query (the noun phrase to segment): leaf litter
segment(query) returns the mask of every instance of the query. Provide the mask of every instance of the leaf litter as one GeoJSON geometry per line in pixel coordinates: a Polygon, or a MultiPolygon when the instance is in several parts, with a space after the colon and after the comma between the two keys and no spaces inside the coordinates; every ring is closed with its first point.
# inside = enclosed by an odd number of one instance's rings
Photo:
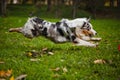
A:
{"type": "Polygon", "coordinates": [[[5,70],[1,70],[0,73],[0,77],[10,77],[12,74],[12,69],[10,69],[6,71],[5,70]]]}
{"type": "Polygon", "coordinates": [[[0,64],[4,64],[5,62],[4,61],[0,61],[0,64]]]}
{"type": "Polygon", "coordinates": [[[9,78],[12,74],[12,69],[7,69],[9,70],[4,71],[6,70],[1,70],[0,73],[0,80],[6,80],[6,78],[9,78]]]}
{"type": "Polygon", "coordinates": [[[96,61],[95,59],[93,63],[96,64],[107,64],[112,65],[113,63],[114,65],[113,60],[109,60],[101,59],[96,59],[96,61]]]}
{"type": "Polygon", "coordinates": [[[98,60],[94,60],[94,64],[106,64],[106,61],[102,59],[96,59],[98,60]]]}
{"type": "Polygon", "coordinates": [[[11,69],[7,69],[9,70],[4,71],[6,70],[0,70],[0,80],[9,80],[7,79],[12,80],[24,80],[27,76],[27,74],[23,74],[15,78],[13,75],[13,70],[11,69]]]}
{"type": "Polygon", "coordinates": [[[65,67],[63,67],[59,68],[61,67],[57,67],[55,68],[51,68],[50,70],[55,72],[56,73],[51,76],[55,78],[62,76],[61,75],[67,73],[68,71],[69,70],[65,67]],[[59,71],[60,72],[62,72],[62,74],[60,75],[59,71]],[[58,73],[59,73],[59,74],[58,75],[58,73]]]}
{"type": "Polygon", "coordinates": [[[46,54],[49,55],[54,55],[54,53],[47,48],[43,48],[42,50],[38,51],[34,50],[30,51],[28,51],[25,53],[27,57],[29,57],[36,58],[40,56],[41,57],[46,54]]]}
{"type": "Polygon", "coordinates": [[[9,80],[23,80],[28,76],[25,74],[23,74],[15,78],[14,76],[11,76],[9,80]]]}
{"type": "Polygon", "coordinates": [[[15,78],[15,80],[24,80],[27,76],[27,74],[23,74],[15,78]]]}

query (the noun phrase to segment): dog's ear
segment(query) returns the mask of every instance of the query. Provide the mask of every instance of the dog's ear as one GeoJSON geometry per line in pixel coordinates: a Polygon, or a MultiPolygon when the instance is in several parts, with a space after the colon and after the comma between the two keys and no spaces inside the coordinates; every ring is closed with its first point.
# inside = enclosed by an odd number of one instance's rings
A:
{"type": "Polygon", "coordinates": [[[87,20],[89,23],[91,19],[91,18],[90,16],[87,20]]]}
{"type": "Polygon", "coordinates": [[[37,23],[42,23],[44,20],[40,18],[36,17],[32,19],[34,20],[33,21],[37,23]]]}
{"type": "Polygon", "coordinates": [[[86,23],[87,22],[83,22],[83,24],[81,28],[82,29],[85,27],[86,23]]]}

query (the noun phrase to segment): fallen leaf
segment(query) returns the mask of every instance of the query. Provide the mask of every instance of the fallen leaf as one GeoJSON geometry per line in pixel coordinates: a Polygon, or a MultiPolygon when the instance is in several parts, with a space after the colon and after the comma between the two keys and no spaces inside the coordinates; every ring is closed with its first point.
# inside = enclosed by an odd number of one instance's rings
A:
{"type": "Polygon", "coordinates": [[[37,62],[35,61],[40,61],[40,59],[30,59],[30,61],[37,62]]]}
{"type": "Polygon", "coordinates": [[[94,61],[94,64],[105,64],[106,62],[106,61],[102,59],[98,59],[94,61]]]}
{"type": "Polygon", "coordinates": [[[5,77],[5,71],[1,70],[0,73],[0,77],[5,77]]]}
{"type": "Polygon", "coordinates": [[[37,57],[39,54],[37,51],[33,50],[28,52],[25,54],[29,57],[37,57]]]}
{"type": "Polygon", "coordinates": [[[48,52],[48,48],[43,48],[41,52],[43,54],[49,53],[48,52]]]}
{"type": "Polygon", "coordinates": [[[48,52],[49,55],[54,55],[54,53],[52,52],[48,52]]]}
{"type": "Polygon", "coordinates": [[[61,69],[58,67],[56,68],[55,68],[49,70],[55,71],[59,71],[61,69]]]}
{"type": "Polygon", "coordinates": [[[12,68],[11,70],[7,70],[6,75],[7,77],[11,76],[12,72],[12,68]]]}
{"type": "Polygon", "coordinates": [[[49,49],[47,48],[43,48],[42,51],[47,51],[49,49]]]}
{"type": "Polygon", "coordinates": [[[64,73],[68,72],[67,68],[65,67],[62,68],[62,69],[64,73]]]}
{"type": "Polygon", "coordinates": [[[0,71],[0,77],[10,77],[12,74],[12,68],[11,70],[3,71],[5,70],[0,71]]]}
{"type": "Polygon", "coordinates": [[[21,75],[14,79],[17,80],[24,80],[27,76],[27,74],[23,74],[21,75]]]}
{"type": "Polygon", "coordinates": [[[0,61],[0,64],[4,64],[5,62],[4,61],[0,61]]]}
{"type": "Polygon", "coordinates": [[[15,80],[14,76],[12,76],[11,75],[10,80],[15,80]]]}
{"type": "Polygon", "coordinates": [[[28,52],[28,56],[30,56],[31,58],[32,54],[31,52],[30,52],[28,52]]]}

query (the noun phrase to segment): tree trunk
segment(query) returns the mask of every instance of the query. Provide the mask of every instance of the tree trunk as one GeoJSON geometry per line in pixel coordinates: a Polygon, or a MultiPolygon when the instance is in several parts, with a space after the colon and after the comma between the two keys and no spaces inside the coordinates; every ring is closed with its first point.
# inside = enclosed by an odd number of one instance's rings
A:
{"type": "Polygon", "coordinates": [[[33,4],[36,4],[37,0],[32,0],[33,4]]]}
{"type": "Polygon", "coordinates": [[[96,0],[92,0],[93,4],[92,2],[92,8],[91,6],[92,9],[93,17],[95,20],[97,16],[96,13],[96,8],[97,4],[96,6],[97,2],[96,0]]]}
{"type": "Polygon", "coordinates": [[[22,0],[22,4],[26,4],[28,0],[22,0]]]}
{"type": "Polygon", "coordinates": [[[0,11],[2,16],[6,16],[6,0],[1,0],[1,11],[0,11]]]}
{"type": "Polygon", "coordinates": [[[74,19],[76,17],[77,5],[77,0],[73,0],[72,3],[73,1],[73,8],[72,13],[74,19]]]}
{"type": "Polygon", "coordinates": [[[56,0],[55,2],[56,6],[55,17],[57,18],[61,16],[61,2],[62,4],[61,0],[56,0]]]}
{"type": "Polygon", "coordinates": [[[117,0],[117,7],[120,8],[120,0],[117,0]]]}
{"type": "Polygon", "coordinates": [[[114,0],[110,0],[110,7],[114,7],[114,0]]]}
{"type": "Polygon", "coordinates": [[[13,0],[10,0],[10,4],[13,4],[13,0]]]}
{"type": "Polygon", "coordinates": [[[51,0],[47,0],[47,11],[49,12],[51,9],[51,0]]]}

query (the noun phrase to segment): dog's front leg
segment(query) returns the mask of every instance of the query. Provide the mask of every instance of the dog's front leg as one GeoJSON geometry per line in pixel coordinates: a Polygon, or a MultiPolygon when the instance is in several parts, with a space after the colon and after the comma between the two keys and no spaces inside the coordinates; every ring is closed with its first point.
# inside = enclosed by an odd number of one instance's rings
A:
{"type": "Polygon", "coordinates": [[[89,39],[92,41],[99,41],[103,38],[97,38],[93,37],[89,39]]]}
{"type": "Polygon", "coordinates": [[[75,45],[80,46],[93,47],[95,47],[99,44],[94,44],[83,40],[79,38],[76,38],[74,41],[76,42],[75,45]]]}
{"type": "Polygon", "coordinates": [[[90,37],[86,36],[79,38],[86,41],[90,41],[92,39],[90,37]]]}
{"type": "Polygon", "coordinates": [[[80,39],[87,41],[100,41],[102,38],[91,37],[85,36],[80,38],[80,39]]]}

